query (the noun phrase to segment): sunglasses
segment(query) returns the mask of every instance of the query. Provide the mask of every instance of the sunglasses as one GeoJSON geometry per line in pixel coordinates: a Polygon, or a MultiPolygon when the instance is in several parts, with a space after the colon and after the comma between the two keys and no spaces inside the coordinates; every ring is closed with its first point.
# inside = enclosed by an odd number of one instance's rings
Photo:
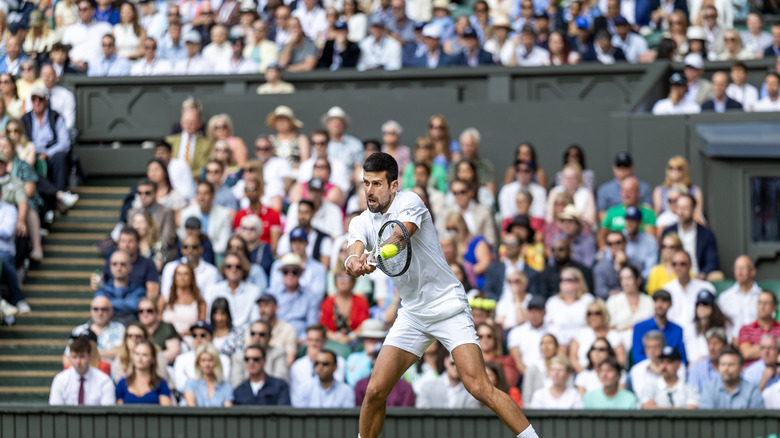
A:
{"type": "Polygon", "coordinates": [[[686,262],[673,262],[672,265],[674,267],[681,267],[688,266],[688,263],[686,262]]]}
{"type": "Polygon", "coordinates": [[[255,337],[253,336],[266,337],[268,336],[268,332],[258,332],[250,331],[250,336],[255,337]]]}
{"type": "Polygon", "coordinates": [[[157,312],[153,309],[149,308],[142,308],[144,309],[139,309],[138,312],[140,314],[144,314],[148,313],[149,314],[153,314],[157,312]]]}
{"type": "Polygon", "coordinates": [[[236,269],[241,269],[241,266],[237,264],[226,264],[225,263],[224,268],[229,270],[236,269]]]}
{"type": "Polygon", "coordinates": [[[108,312],[112,309],[109,307],[92,307],[91,310],[95,312],[108,312]]]}
{"type": "Polygon", "coordinates": [[[601,316],[602,314],[602,312],[600,311],[590,311],[586,313],[588,317],[593,316],[601,316]]]}
{"type": "Polygon", "coordinates": [[[593,347],[592,346],[591,351],[606,352],[609,350],[605,347],[593,347]]]}
{"type": "Polygon", "coordinates": [[[283,269],[282,271],[283,275],[292,275],[297,276],[301,274],[301,272],[300,270],[292,269],[283,269]]]}
{"type": "Polygon", "coordinates": [[[182,245],[182,249],[186,250],[195,249],[199,249],[200,247],[200,245],[188,245],[184,244],[186,245],[182,245]]]}
{"type": "Polygon", "coordinates": [[[259,362],[263,359],[260,357],[251,357],[245,356],[244,360],[246,361],[244,362],[259,362]]]}
{"type": "Polygon", "coordinates": [[[575,278],[561,278],[561,282],[569,282],[574,283],[579,282],[579,280],[575,278]]]}
{"type": "Polygon", "coordinates": [[[141,196],[149,196],[153,194],[153,192],[151,191],[138,191],[138,194],[141,196]]]}
{"type": "Polygon", "coordinates": [[[209,335],[210,334],[201,332],[202,333],[193,333],[193,338],[204,339],[208,338],[209,335]]]}
{"type": "Polygon", "coordinates": [[[129,333],[125,336],[129,339],[143,339],[145,335],[141,334],[131,334],[129,333]]]}
{"type": "Polygon", "coordinates": [[[210,174],[214,174],[221,173],[221,170],[217,168],[208,169],[207,167],[206,172],[206,173],[210,174]]]}
{"type": "Polygon", "coordinates": [[[459,196],[465,195],[469,192],[466,190],[462,190],[460,191],[453,191],[454,195],[459,196]]]}
{"type": "Polygon", "coordinates": [[[607,245],[610,246],[616,246],[620,245],[624,243],[623,241],[610,241],[612,242],[607,242],[607,245]]]}
{"type": "Polygon", "coordinates": [[[333,364],[330,362],[319,362],[315,361],[313,363],[315,367],[319,366],[323,366],[328,367],[326,366],[330,366],[333,364]]]}

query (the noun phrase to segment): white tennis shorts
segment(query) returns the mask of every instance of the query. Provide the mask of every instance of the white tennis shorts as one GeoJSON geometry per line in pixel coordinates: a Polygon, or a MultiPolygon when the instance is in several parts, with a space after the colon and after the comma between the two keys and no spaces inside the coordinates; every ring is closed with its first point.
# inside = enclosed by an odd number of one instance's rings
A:
{"type": "Polygon", "coordinates": [[[383,344],[393,346],[421,357],[430,344],[438,339],[450,353],[455,348],[461,345],[470,343],[479,345],[470,306],[466,300],[458,300],[462,305],[462,310],[446,318],[431,322],[425,322],[415,315],[404,308],[399,309],[397,318],[390,330],[383,344]]]}

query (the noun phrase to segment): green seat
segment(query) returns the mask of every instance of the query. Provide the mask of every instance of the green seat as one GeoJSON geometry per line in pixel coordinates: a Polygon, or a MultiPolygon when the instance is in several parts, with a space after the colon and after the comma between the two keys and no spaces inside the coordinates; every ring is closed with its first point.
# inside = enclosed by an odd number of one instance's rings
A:
{"type": "Polygon", "coordinates": [[[43,178],[47,178],[48,169],[46,161],[41,159],[37,159],[35,163],[35,169],[38,174],[43,178]]]}
{"type": "Polygon", "coordinates": [[[716,290],[716,295],[718,295],[735,284],[735,280],[729,279],[725,279],[723,280],[712,282],[712,283],[716,290]]]}

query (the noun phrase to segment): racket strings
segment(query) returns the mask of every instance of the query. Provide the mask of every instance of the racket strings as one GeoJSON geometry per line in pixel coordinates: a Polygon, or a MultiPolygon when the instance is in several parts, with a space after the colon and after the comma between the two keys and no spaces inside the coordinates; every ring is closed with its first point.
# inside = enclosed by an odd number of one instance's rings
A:
{"type": "Polygon", "coordinates": [[[404,242],[403,249],[399,248],[398,252],[394,257],[385,259],[379,255],[377,257],[377,263],[380,268],[389,275],[399,274],[405,267],[407,260],[407,249],[404,242]]]}

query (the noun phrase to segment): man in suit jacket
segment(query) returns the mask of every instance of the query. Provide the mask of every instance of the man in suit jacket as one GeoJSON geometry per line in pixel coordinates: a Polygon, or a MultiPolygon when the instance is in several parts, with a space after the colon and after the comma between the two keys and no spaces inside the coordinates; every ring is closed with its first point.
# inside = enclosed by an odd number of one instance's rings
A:
{"type": "Polygon", "coordinates": [[[160,240],[171,250],[175,249],[177,236],[176,236],[175,213],[174,211],[156,202],[157,185],[152,181],[148,179],[143,179],[138,183],[136,191],[141,202],[141,207],[128,209],[127,220],[128,225],[132,226],[133,217],[138,213],[148,212],[152,215],[159,229],[160,240]]]}
{"type": "Polygon", "coordinates": [[[478,35],[475,29],[471,27],[467,27],[463,32],[463,43],[464,49],[455,57],[457,58],[456,65],[467,65],[473,67],[485,65],[494,65],[493,57],[492,54],[481,48],[479,42],[478,35]]]}
{"type": "Polygon", "coordinates": [[[444,361],[445,372],[438,377],[423,384],[416,400],[416,408],[438,408],[461,409],[480,408],[481,404],[466,390],[460,378],[454,361],[451,357],[447,356],[444,361]]]}
{"type": "Polygon", "coordinates": [[[214,188],[212,184],[206,181],[202,181],[198,183],[196,190],[196,203],[193,204],[183,209],[180,214],[180,221],[181,225],[178,232],[180,240],[186,237],[184,225],[189,217],[197,217],[205,227],[204,233],[208,236],[212,243],[214,251],[217,256],[224,255],[227,247],[227,244],[232,232],[232,214],[229,209],[214,204],[214,188]]]}
{"type": "Polygon", "coordinates": [[[440,43],[442,32],[441,27],[433,22],[424,26],[422,31],[423,41],[427,50],[415,57],[414,66],[420,68],[428,68],[432,69],[447,66],[459,65],[460,58],[448,55],[444,52],[440,43]]]}
{"type": "Polygon", "coordinates": [[[513,269],[523,272],[526,276],[528,280],[527,293],[533,294],[537,294],[537,288],[538,276],[537,272],[526,264],[521,256],[521,245],[517,237],[511,233],[506,233],[501,240],[505,247],[505,256],[504,260],[492,262],[488,267],[485,276],[485,284],[483,290],[490,299],[499,300],[508,285],[505,285],[506,270],[513,269]]]}
{"type": "Polygon", "coordinates": [[[360,48],[356,43],[348,40],[348,26],[346,22],[342,21],[337,21],[334,26],[334,37],[326,42],[321,56],[317,64],[316,68],[327,68],[334,71],[343,68],[352,68],[356,67],[360,57],[360,48]]]}
{"type": "Polygon", "coordinates": [[[200,175],[202,169],[211,156],[212,150],[211,142],[205,137],[198,134],[201,127],[201,123],[199,114],[197,110],[192,108],[183,110],[180,121],[182,133],[166,137],[167,142],[172,145],[172,154],[174,158],[179,158],[189,164],[192,171],[192,175],[196,177],[200,175]]]}
{"type": "Polygon", "coordinates": [[[702,111],[715,111],[721,113],[728,111],[742,111],[744,107],[740,103],[730,98],[726,94],[726,90],[729,82],[727,74],[724,72],[715,72],[712,77],[713,98],[704,102],[701,106],[702,111]]]}
{"type": "Polygon", "coordinates": [[[695,222],[693,218],[696,205],[696,201],[694,197],[688,194],[683,194],[678,199],[676,204],[679,220],[677,224],[664,229],[663,235],[673,232],[677,233],[681,238],[684,250],[691,256],[693,269],[699,279],[706,279],[710,277],[721,276],[716,238],[714,234],[710,229],[695,222]],[[694,240],[689,237],[694,237],[694,240]]]}
{"type": "Polygon", "coordinates": [[[266,359],[266,352],[264,348],[257,344],[248,346],[244,352],[244,357],[245,365],[249,375],[248,379],[235,388],[234,396],[236,405],[290,405],[290,401],[289,388],[287,383],[280,379],[267,375],[264,370],[266,359]]]}
{"type": "Polygon", "coordinates": [[[771,31],[773,40],[773,44],[766,48],[764,52],[764,57],[780,57],[780,23],[776,23],[772,25],[771,31]]]}
{"type": "Polygon", "coordinates": [[[446,218],[450,212],[457,211],[463,216],[470,231],[474,236],[482,235],[490,245],[495,247],[497,242],[496,227],[489,209],[475,201],[475,188],[469,183],[465,181],[456,179],[451,184],[450,189],[453,193],[455,198],[455,205],[443,216],[439,222],[441,229],[446,226],[446,218]]]}

